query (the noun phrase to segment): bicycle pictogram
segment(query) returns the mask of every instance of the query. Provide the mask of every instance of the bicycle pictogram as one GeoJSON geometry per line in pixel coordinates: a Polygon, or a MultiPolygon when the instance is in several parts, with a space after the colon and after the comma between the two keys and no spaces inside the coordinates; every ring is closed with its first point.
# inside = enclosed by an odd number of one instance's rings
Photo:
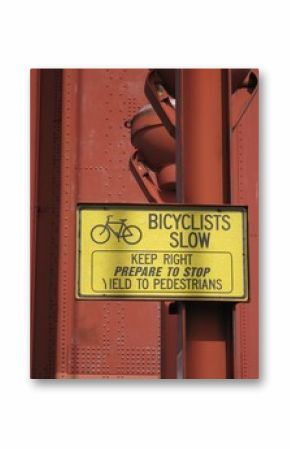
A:
{"type": "Polygon", "coordinates": [[[127,244],[132,245],[139,243],[142,237],[142,231],[135,225],[129,225],[125,223],[127,219],[112,220],[113,215],[108,215],[105,224],[99,224],[93,227],[91,231],[91,237],[94,242],[98,244],[103,244],[109,241],[109,240],[114,234],[119,242],[122,238],[127,244]],[[116,231],[116,225],[119,225],[119,227],[116,231]]]}

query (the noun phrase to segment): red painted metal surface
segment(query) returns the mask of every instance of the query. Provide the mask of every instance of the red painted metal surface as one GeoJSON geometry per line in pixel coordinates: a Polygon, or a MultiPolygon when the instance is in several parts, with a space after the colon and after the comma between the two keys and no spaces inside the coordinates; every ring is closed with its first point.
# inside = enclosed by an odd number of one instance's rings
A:
{"type": "Polygon", "coordinates": [[[133,117],[131,124],[131,136],[132,143],[142,157],[147,166],[156,174],[157,182],[161,191],[175,190],[176,182],[175,160],[176,156],[176,141],[169,133],[151,106],[149,104],[133,117]]]}
{"type": "Polygon", "coordinates": [[[61,116],[62,74],[60,70],[50,70],[38,71],[31,72],[31,92],[32,96],[31,109],[31,147],[32,151],[31,158],[31,298],[31,376],[39,378],[55,377],[56,340],[57,324],[57,309],[58,303],[57,299],[59,242],[59,210],[60,180],[59,171],[60,167],[61,131],[61,116]]]}
{"type": "MultiPolygon", "coordinates": [[[[49,247],[59,241],[58,254],[54,254],[54,265],[38,256],[37,263],[42,273],[37,272],[39,289],[36,294],[38,306],[34,317],[35,329],[33,335],[37,346],[34,350],[32,377],[78,378],[83,377],[113,377],[158,378],[161,374],[161,362],[160,351],[161,339],[160,302],[117,302],[75,301],[75,290],[76,204],[81,203],[118,202],[147,202],[146,197],[136,182],[128,163],[133,150],[130,141],[130,133],[124,126],[124,122],[136,113],[146,101],[143,92],[146,70],[64,70],[62,90],[62,138],[60,152],[60,202],[53,212],[58,214],[59,231],[53,230],[47,224],[44,235],[39,235],[38,249],[43,241],[42,253],[48,258],[49,247]],[[37,327],[48,321],[52,310],[56,315],[52,320],[57,327],[57,331],[51,328],[41,330],[37,327]],[[46,294],[46,282],[54,282],[47,299],[43,300],[41,296],[46,294]],[[52,356],[49,364],[48,350],[52,356]],[[52,272],[56,267],[57,273],[52,272]]],[[[40,137],[40,152],[43,158],[53,158],[51,146],[44,147],[40,137]]],[[[44,78],[43,95],[49,96],[52,103],[56,93],[52,95],[44,78]]],[[[41,71],[41,76],[56,78],[55,71],[41,71]]],[[[53,131],[39,129],[41,135],[47,131],[47,140],[52,139],[53,131]]],[[[50,189],[44,185],[43,190],[49,195],[50,189]]],[[[38,214],[38,227],[41,226],[41,214],[38,214]]],[[[49,99],[42,97],[43,107],[49,99]]],[[[50,210],[48,198],[46,206],[50,210]]]]}
{"type": "Polygon", "coordinates": [[[168,72],[171,73],[171,70],[158,72],[158,70],[152,70],[148,75],[146,79],[145,86],[145,93],[164,126],[170,135],[175,139],[176,125],[176,118],[175,109],[172,104],[169,92],[166,89],[166,85],[172,93],[175,91],[174,81],[174,75],[168,76],[168,72]]]}
{"type": "Polygon", "coordinates": [[[35,274],[36,255],[35,251],[36,247],[37,210],[37,196],[38,172],[37,168],[38,164],[38,143],[39,137],[38,133],[39,129],[39,89],[40,85],[39,78],[39,71],[32,71],[31,76],[30,88],[31,92],[30,114],[31,118],[30,125],[30,138],[31,156],[30,179],[31,188],[30,195],[30,217],[31,222],[30,235],[30,273],[31,277],[30,281],[31,289],[31,305],[30,328],[30,337],[31,341],[30,350],[30,369],[32,373],[34,352],[33,349],[34,323],[35,295],[35,274]]]}
{"type": "MultiPolygon", "coordinates": [[[[224,200],[223,161],[224,157],[222,70],[193,70],[189,69],[180,71],[180,135],[179,145],[181,153],[181,167],[180,178],[182,202],[196,204],[222,204],[224,200]]],[[[184,304],[185,312],[185,340],[183,344],[184,350],[184,378],[225,378],[229,376],[227,333],[228,305],[196,302],[184,304]]]]}
{"type": "MultiPolygon", "coordinates": [[[[258,185],[258,172],[259,155],[258,151],[259,143],[259,103],[257,88],[249,91],[244,89],[232,98],[232,114],[234,118],[233,123],[231,157],[231,190],[233,203],[247,205],[248,209],[249,244],[249,282],[250,292],[249,303],[236,305],[234,315],[234,378],[259,378],[259,372],[259,264],[258,260],[259,254],[258,242],[259,224],[258,185]],[[239,115],[237,110],[243,111],[239,115]],[[238,115],[240,121],[235,120],[238,115]]],[[[258,78],[258,71],[254,69],[254,74],[258,78]]]]}

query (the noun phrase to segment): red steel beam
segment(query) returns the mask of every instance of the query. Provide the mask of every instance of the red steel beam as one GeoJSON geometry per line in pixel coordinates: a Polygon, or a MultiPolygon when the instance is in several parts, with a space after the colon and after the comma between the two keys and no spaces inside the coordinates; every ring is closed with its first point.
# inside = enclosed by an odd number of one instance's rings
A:
{"type": "Polygon", "coordinates": [[[39,131],[39,108],[40,86],[40,74],[39,70],[32,70],[31,73],[30,89],[31,93],[30,110],[30,145],[31,149],[30,162],[30,182],[31,186],[30,199],[30,212],[31,216],[30,227],[30,268],[31,278],[30,282],[31,288],[31,307],[30,330],[31,347],[30,356],[30,371],[32,372],[34,352],[33,352],[34,320],[35,296],[35,277],[36,247],[37,208],[37,194],[38,172],[38,153],[39,145],[38,147],[39,131]]]}
{"type": "MultiPolygon", "coordinates": [[[[259,372],[259,276],[259,266],[258,262],[259,252],[258,243],[259,221],[258,194],[258,175],[259,117],[258,85],[256,91],[241,89],[232,95],[231,105],[233,130],[232,134],[231,157],[231,193],[233,204],[248,205],[248,231],[249,253],[249,302],[244,304],[237,304],[234,313],[234,378],[259,378],[259,372]],[[237,123],[236,117],[240,117],[237,123]]],[[[231,70],[233,79],[241,80],[243,74],[240,69],[231,70]]],[[[253,74],[258,78],[258,70],[252,70],[253,74]]]]}
{"type": "Polygon", "coordinates": [[[58,258],[59,200],[60,180],[59,171],[60,167],[59,158],[61,143],[61,112],[62,70],[46,69],[46,70],[31,70],[31,378],[50,378],[54,376],[55,372],[57,320],[57,302],[58,266],[57,262],[58,258]]]}
{"type": "MultiPolygon", "coordinates": [[[[179,198],[185,203],[205,205],[214,204],[222,204],[228,197],[225,181],[225,147],[227,140],[224,134],[228,124],[224,124],[226,106],[224,102],[229,97],[223,95],[223,91],[228,89],[224,85],[223,70],[193,69],[180,70],[179,89],[179,120],[178,143],[180,150],[180,161],[179,198]]],[[[185,318],[184,328],[183,355],[183,378],[224,378],[231,377],[229,330],[231,326],[230,321],[230,309],[228,304],[209,302],[205,303],[197,302],[185,303],[183,314],[185,318]]]]}

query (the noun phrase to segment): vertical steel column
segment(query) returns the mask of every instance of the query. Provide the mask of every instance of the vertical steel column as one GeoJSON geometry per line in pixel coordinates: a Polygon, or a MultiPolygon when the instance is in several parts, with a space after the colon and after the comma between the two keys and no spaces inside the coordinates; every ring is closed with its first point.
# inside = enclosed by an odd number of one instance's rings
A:
{"type": "MultiPolygon", "coordinates": [[[[179,126],[178,130],[179,164],[178,197],[182,202],[201,205],[214,204],[221,204],[229,199],[225,178],[229,175],[226,172],[227,144],[228,140],[224,134],[227,127],[225,110],[227,109],[228,91],[224,77],[226,72],[216,69],[186,69],[179,72],[179,103],[178,110],[179,126]]],[[[184,304],[182,316],[185,321],[183,325],[183,377],[188,378],[224,378],[231,377],[231,360],[229,360],[230,348],[227,342],[231,325],[231,306],[221,303],[188,302],[184,304]]]]}
{"type": "Polygon", "coordinates": [[[33,374],[34,358],[34,330],[35,308],[36,275],[36,245],[37,215],[37,207],[38,197],[37,193],[38,177],[38,165],[39,143],[39,121],[40,99],[40,70],[35,69],[31,70],[30,87],[30,146],[31,150],[30,157],[30,209],[31,213],[30,226],[30,255],[31,295],[30,342],[30,373],[33,374]]]}

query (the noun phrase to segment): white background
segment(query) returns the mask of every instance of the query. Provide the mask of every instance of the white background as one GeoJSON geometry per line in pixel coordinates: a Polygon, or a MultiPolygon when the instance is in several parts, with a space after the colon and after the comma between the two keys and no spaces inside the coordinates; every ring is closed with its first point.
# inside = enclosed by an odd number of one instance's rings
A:
{"type": "Polygon", "coordinates": [[[252,1],[145,1],[55,1],[43,2],[37,1],[2,2],[0,15],[1,61],[0,78],[0,103],[1,259],[0,357],[1,389],[0,398],[1,416],[0,447],[7,448],[136,448],[179,447],[248,449],[270,447],[283,448],[290,447],[289,429],[290,337],[289,213],[290,151],[290,58],[289,14],[286,1],[264,2],[252,1]],[[29,381],[29,68],[34,67],[156,67],[259,67],[261,72],[260,92],[261,178],[261,381],[219,381],[93,382],[29,381]]]}

